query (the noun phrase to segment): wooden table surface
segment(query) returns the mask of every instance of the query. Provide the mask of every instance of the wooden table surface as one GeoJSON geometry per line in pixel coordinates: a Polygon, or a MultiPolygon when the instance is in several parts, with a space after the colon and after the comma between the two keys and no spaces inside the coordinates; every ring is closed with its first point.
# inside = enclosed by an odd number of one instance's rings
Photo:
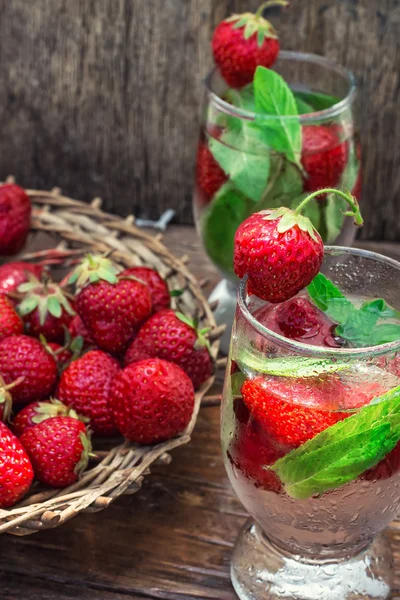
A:
{"type": "MultiPolygon", "coordinates": [[[[223,466],[219,442],[219,409],[215,408],[202,408],[191,444],[173,451],[171,465],[155,467],[139,493],[118,500],[102,513],[80,516],[59,528],[20,538],[8,535],[0,536],[0,599],[5,600],[65,600],[73,598],[79,600],[167,599],[172,600],[192,600],[198,598],[210,600],[232,600],[236,598],[229,579],[229,561],[235,537],[247,514],[232,492],[223,466]]],[[[200,278],[209,277],[210,286],[218,280],[218,275],[205,256],[191,227],[171,227],[165,236],[165,243],[178,254],[190,253],[193,272],[200,278]]],[[[400,524],[393,523],[388,532],[395,556],[397,571],[400,576],[400,524]]],[[[364,244],[364,245],[400,259],[400,244],[364,244]]],[[[400,579],[398,575],[393,598],[400,600],[400,579]]]]}

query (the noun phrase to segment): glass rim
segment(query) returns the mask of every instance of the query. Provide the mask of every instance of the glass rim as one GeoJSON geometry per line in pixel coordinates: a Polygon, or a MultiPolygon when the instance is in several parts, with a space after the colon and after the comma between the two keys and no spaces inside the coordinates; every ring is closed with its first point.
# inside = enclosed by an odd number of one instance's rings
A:
{"type": "Polygon", "coordinates": [[[218,72],[218,68],[214,67],[205,78],[204,83],[208,93],[214,103],[221,111],[233,116],[249,120],[253,120],[257,117],[261,117],[265,120],[276,120],[278,119],[287,121],[298,120],[302,123],[309,123],[328,119],[337,116],[352,105],[356,92],[357,85],[355,76],[352,72],[339,64],[321,55],[310,53],[280,50],[278,59],[303,61],[323,66],[339,73],[349,82],[349,89],[347,95],[334,105],[332,107],[311,113],[299,115],[287,115],[283,117],[258,113],[239,108],[222,99],[212,88],[212,80],[214,75],[218,72]]]}
{"type": "MultiPolygon", "coordinates": [[[[396,341],[390,342],[384,344],[359,348],[333,348],[317,346],[296,341],[285,337],[271,330],[263,325],[253,316],[248,307],[245,298],[247,282],[247,275],[240,282],[238,293],[238,305],[243,316],[250,325],[265,337],[277,341],[280,346],[298,353],[317,356],[323,355],[330,358],[365,358],[372,355],[377,356],[400,351],[400,339],[396,341]]],[[[366,250],[341,246],[325,246],[325,253],[332,254],[342,254],[359,256],[392,266],[400,272],[400,262],[381,254],[366,250]]]]}

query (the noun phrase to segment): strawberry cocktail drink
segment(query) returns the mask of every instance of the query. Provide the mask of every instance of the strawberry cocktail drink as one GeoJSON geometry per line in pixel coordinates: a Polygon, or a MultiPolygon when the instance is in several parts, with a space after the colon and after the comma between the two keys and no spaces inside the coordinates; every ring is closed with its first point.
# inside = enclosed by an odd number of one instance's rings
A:
{"type": "MultiPolygon", "coordinates": [[[[298,212],[280,210],[261,212],[247,219],[236,232],[234,264],[237,275],[242,276],[225,385],[222,412],[222,447],[226,468],[234,490],[252,517],[240,534],[233,553],[231,570],[232,582],[240,598],[256,600],[275,598],[340,600],[359,598],[389,598],[392,580],[391,554],[380,533],[396,515],[400,500],[400,263],[370,252],[338,247],[323,248],[321,238],[302,214],[310,201],[309,197],[298,212]]],[[[342,194],[357,225],[362,221],[355,198],[342,194]]]]}
{"type": "MultiPolygon", "coordinates": [[[[324,187],[336,187],[348,190],[359,199],[361,195],[361,159],[360,148],[355,131],[353,107],[356,89],[352,74],[324,57],[305,53],[280,50],[278,35],[272,24],[263,17],[263,9],[274,4],[288,4],[279,0],[266,3],[254,14],[233,15],[218,25],[214,33],[212,45],[215,68],[206,79],[200,137],[197,150],[193,200],[196,225],[207,254],[225,278],[217,287],[210,300],[220,303],[215,316],[219,323],[232,323],[238,282],[233,266],[233,242],[236,229],[250,214],[283,206],[293,208],[300,203],[304,195],[324,187]]],[[[344,214],[344,204],[328,193],[308,207],[307,213],[326,244],[351,245],[354,237],[355,227],[344,214]]],[[[222,348],[227,346],[223,337],[222,348]]]]}

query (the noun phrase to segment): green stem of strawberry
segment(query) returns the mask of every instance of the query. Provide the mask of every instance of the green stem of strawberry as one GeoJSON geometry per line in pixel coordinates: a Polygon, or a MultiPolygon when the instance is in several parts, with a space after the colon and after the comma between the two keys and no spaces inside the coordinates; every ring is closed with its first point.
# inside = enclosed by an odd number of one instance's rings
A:
{"type": "Polygon", "coordinates": [[[354,218],[355,225],[359,226],[363,226],[363,219],[361,215],[357,199],[348,192],[343,192],[343,191],[331,188],[326,188],[315,191],[304,199],[297,207],[294,212],[296,214],[300,214],[304,208],[311,200],[320,195],[329,193],[334,194],[346,200],[352,209],[352,211],[347,211],[343,213],[346,216],[350,216],[354,218]]]}
{"type": "Polygon", "coordinates": [[[285,0],[269,0],[267,1],[262,3],[256,12],[256,16],[257,18],[262,17],[262,15],[265,9],[274,6],[281,6],[285,7],[289,5],[289,2],[285,0]]]}

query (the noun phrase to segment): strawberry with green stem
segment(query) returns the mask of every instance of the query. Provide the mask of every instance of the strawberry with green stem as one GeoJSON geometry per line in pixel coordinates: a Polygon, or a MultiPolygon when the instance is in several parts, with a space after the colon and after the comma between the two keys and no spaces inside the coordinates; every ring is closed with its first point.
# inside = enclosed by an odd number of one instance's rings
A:
{"type": "Polygon", "coordinates": [[[60,416],[69,416],[78,419],[84,423],[88,423],[90,420],[80,415],[71,407],[65,405],[59,400],[55,398],[44,401],[36,401],[26,406],[13,418],[12,427],[13,432],[19,437],[24,433],[24,431],[50,418],[54,418],[60,416]]]}
{"type": "Polygon", "coordinates": [[[133,276],[125,276],[118,272],[117,268],[107,256],[87,255],[74,271],[69,280],[70,284],[75,284],[77,289],[76,302],[77,311],[91,336],[99,348],[106,351],[117,355],[123,352],[137,329],[149,316],[152,310],[151,294],[148,286],[133,276]]]}
{"type": "Polygon", "coordinates": [[[235,236],[234,261],[234,269],[239,278],[248,275],[249,291],[264,300],[274,303],[282,302],[294,296],[311,282],[319,271],[324,257],[323,242],[320,235],[309,219],[301,214],[309,202],[321,194],[332,193],[346,200],[351,208],[343,214],[353,217],[356,225],[360,227],[363,223],[357,200],[350,193],[330,188],[324,188],[311,194],[301,201],[295,210],[284,207],[255,213],[245,220],[238,228],[235,236]]]}
{"type": "Polygon", "coordinates": [[[264,9],[273,6],[287,6],[288,2],[281,0],[271,0],[262,4],[256,13],[235,14],[220,23],[215,29],[212,40],[212,48],[215,62],[228,85],[233,88],[240,88],[253,81],[255,71],[258,65],[270,68],[276,60],[280,47],[277,33],[273,25],[262,16],[264,9]]]}
{"type": "Polygon", "coordinates": [[[125,365],[151,357],[157,357],[177,364],[189,375],[196,389],[211,376],[213,369],[213,363],[210,352],[210,346],[206,336],[208,329],[198,329],[198,323],[190,319],[181,313],[166,309],[155,314],[146,321],[128,348],[124,358],[125,365]]]}
{"type": "Polygon", "coordinates": [[[25,430],[20,439],[32,463],[36,478],[43,483],[55,488],[63,488],[76,482],[87,468],[89,459],[93,455],[90,437],[85,425],[79,420],[70,416],[60,416],[47,419],[36,425],[25,430]]]}
{"type": "Polygon", "coordinates": [[[24,321],[29,334],[38,337],[42,334],[48,342],[62,343],[64,339],[65,331],[75,313],[64,291],[55,283],[47,279],[41,282],[30,273],[28,282],[21,284],[17,291],[25,295],[18,306],[18,310],[24,321]]]}

